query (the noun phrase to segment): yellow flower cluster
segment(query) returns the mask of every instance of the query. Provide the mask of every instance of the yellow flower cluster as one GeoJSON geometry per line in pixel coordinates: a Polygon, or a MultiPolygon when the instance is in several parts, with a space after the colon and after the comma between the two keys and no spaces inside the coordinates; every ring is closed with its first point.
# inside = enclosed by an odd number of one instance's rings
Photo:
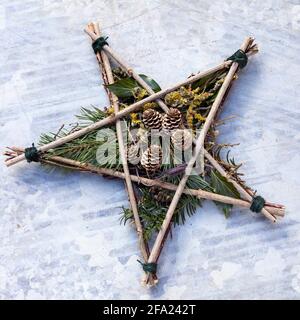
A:
{"type": "Polygon", "coordinates": [[[136,89],[134,93],[134,98],[138,101],[139,101],[146,97],[147,95],[148,97],[148,92],[144,89],[139,87],[137,88],[136,89]]]}
{"type": "Polygon", "coordinates": [[[158,104],[155,102],[148,102],[150,103],[146,103],[143,107],[144,110],[150,109],[154,109],[158,107],[158,104]]]}
{"type": "Polygon", "coordinates": [[[141,123],[141,119],[140,121],[138,113],[131,113],[130,115],[131,121],[133,125],[137,125],[141,123]]]}
{"type": "Polygon", "coordinates": [[[200,94],[195,94],[193,100],[193,104],[196,106],[200,106],[202,102],[203,102],[211,96],[212,96],[212,93],[206,92],[204,92],[200,94]]]}
{"type": "Polygon", "coordinates": [[[193,106],[191,105],[187,112],[186,117],[188,128],[193,129],[193,124],[194,116],[193,112],[194,112],[191,107],[193,106]]]}
{"type": "MultiPolygon", "coordinates": [[[[114,115],[115,111],[114,112],[114,107],[112,106],[108,106],[110,107],[106,107],[104,110],[107,115],[110,116],[110,115],[114,115]]],[[[126,104],[120,103],[119,104],[119,109],[120,111],[126,108],[127,106],[126,104]]]]}
{"type": "Polygon", "coordinates": [[[108,114],[106,115],[110,115],[109,116],[114,114],[114,108],[111,106],[107,108],[106,107],[105,112],[108,114]]]}
{"type": "Polygon", "coordinates": [[[178,108],[183,107],[183,106],[188,104],[188,100],[181,94],[182,93],[178,91],[174,91],[167,94],[164,99],[166,104],[172,107],[176,107],[178,108]]]}
{"type": "Polygon", "coordinates": [[[196,113],[195,112],[194,117],[198,122],[202,122],[200,121],[204,122],[206,119],[207,118],[203,116],[199,113],[196,113]]]}
{"type": "Polygon", "coordinates": [[[194,129],[193,126],[194,119],[198,121],[196,122],[204,122],[206,118],[199,113],[196,112],[195,108],[201,105],[201,103],[211,96],[213,94],[211,93],[205,92],[203,93],[194,95],[194,98],[189,107],[187,111],[186,118],[188,126],[190,129],[194,129]]]}

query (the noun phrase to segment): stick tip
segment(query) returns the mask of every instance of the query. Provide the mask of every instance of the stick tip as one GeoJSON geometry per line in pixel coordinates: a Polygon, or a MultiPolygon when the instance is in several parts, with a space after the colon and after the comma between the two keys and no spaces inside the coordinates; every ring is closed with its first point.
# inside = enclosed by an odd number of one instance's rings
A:
{"type": "Polygon", "coordinates": [[[146,279],[142,279],[141,284],[144,287],[148,289],[155,287],[158,283],[159,282],[158,279],[153,280],[155,279],[150,280],[146,279]]]}

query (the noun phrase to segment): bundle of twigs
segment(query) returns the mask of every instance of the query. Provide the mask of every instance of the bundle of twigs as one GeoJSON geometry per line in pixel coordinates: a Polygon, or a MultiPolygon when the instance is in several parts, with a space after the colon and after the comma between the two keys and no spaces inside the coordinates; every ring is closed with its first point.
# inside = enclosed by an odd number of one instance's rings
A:
{"type": "MultiPolygon", "coordinates": [[[[207,141],[219,109],[224,100],[238,69],[247,63],[247,57],[256,52],[257,48],[252,38],[246,38],[238,52],[227,60],[216,67],[204,72],[199,73],[178,84],[167,89],[155,92],[153,86],[124,62],[108,45],[105,38],[101,35],[99,25],[91,23],[85,30],[92,40],[95,53],[101,68],[102,76],[112,109],[111,113],[104,113],[97,109],[93,111],[84,109],[84,118],[90,120],[92,124],[74,128],[68,132],[43,136],[42,143],[38,148],[33,147],[25,149],[13,147],[4,153],[9,157],[5,163],[9,166],[28,158],[28,152],[31,161],[39,161],[45,164],[120,178],[125,180],[131,206],[131,210],[125,211],[124,220],[133,219],[138,234],[140,247],[144,261],[143,268],[147,275],[143,282],[152,285],[157,282],[156,271],[157,262],[167,235],[171,228],[171,223],[177,219],[178,205],[184,196],[212,200],[220,204],[250,208],[253,211],[259,211],[270,220],[276,222],[276,217],[284,215],[284,206],[270,203],[259,197],[239,179],[236,166],[231,163],[226,171],[227,164],[214,154],[213,149],[207,150],[207,141]],[[206,81],[206,85],[213,76],[222,73],[222,78],[214,78],[214,93],[205,94],[208,97],[213,96],[213,100],[208,105],[205,117],[200,115],[202,122],[200,134],[192,139],[194,146],[192,156],[183,168],[181,177],[175,184],[168,180],[141,174],[132,174],[131,167],[127,161],[127,152],[122,133],[122,128],[119,119],[130,116],[146,105],[155,101],[165,114],[169,115],[172,109],[166,102],[172,105],[172,96],[177,97],[176,105],[181,97],[176,90],[181,90],[206,81]],[[159,231],[150,253],[148,248],[145,226],[145,208],[138,205],[135,190],[132,181],[138,186],[143,185],[147,191],[141,199],[146,199],[148,190],[155,187],[170,192],[168,205],[162,215],[156,215],[158,222],[152,221],[151,227],[159,231]],[[117,135],[117,144],[122,165],[112,168],[100,167],[93,162],[94,153],[90,151],[95,149],[95,130],[114,123],[117,135]],[[114,78],[116,74],[112,71],[110,57],[121,69],[125,76],[136,81],[141,95],[128,104],[121,102],[122,110],[115,90],[114,78]],[[206,158],[209,165],[202,163],[204,171],[208,168],[212,179],[221,181],[232,191],[225,194],[213,188],[200,176],[191,184],[191,177],[196,160],[201,156],[206,158]],[[90,149],[80,157],[85,142],[90,149]],[[76,155],[72,154],[74,143],[76,148],[76,155]]],[[[156,111],[152,111],[153,117],[150,123],[159,124],[161,115],[156,111]]],[[[190,105],[186,114],[191,117],[195,113],[190,105]]],[[[165,116],[166,125],[172,126],[172,118],[165,116]]],[[[181,121],[180,128],[185,130],[185,125],[193,124],[193,119],[185,124],[181,121]]],[[[147,156],[144,161],[148,160],[147,156]]]]}

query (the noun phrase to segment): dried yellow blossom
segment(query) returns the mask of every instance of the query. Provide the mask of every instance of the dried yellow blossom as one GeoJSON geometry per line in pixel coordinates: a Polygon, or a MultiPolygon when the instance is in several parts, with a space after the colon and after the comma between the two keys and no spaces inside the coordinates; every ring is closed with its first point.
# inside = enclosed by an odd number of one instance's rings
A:
{"type": "Polygon", "coordinates": [[[114,109],[111,105],[108,109],[107,107],[105,111],[108,115],[110,115],[114,114],[114,109]]]}
{"type": "Polygon", "coordinates": [[[144,110],[150,109],[154,109],[158,107],[158,104],[155,102],[148,102],[150,103],[146,103],[143,107],[144,110]]]}
{"type": "Polygon", "coordinates": [[[140,101],[141,100],[148,95],[148,93],[145,89],[141,88],[137,88],[134,93],[134,96],[137,101],[140,101]]]}
{"type": "Polygon", "coordinates": [[[193,102],[196,106],[200,106],[202,102],[209,98],[211,95],[212,97],[212,93],[206,92],[203,93],[194,95],[194,99],[193,102]]]}
{"type": "Polygon", "coordinates": [[[194,91],[193,91],[190,89],[188,89],[183,86],[181,87],[180,87],[179,91],[180,95],[184,98],[188,98],[189,99],[193,98],[194,91]]]}
{"type": "Polygon", "coordinates": [[[191,113],[187,113],[186,119],[187,121],[188,128],[192,129],[193,130],[194,130],[193,126],[193,122],[194,118],[192,114],[191,113]]]}
{"type": "Polygon", "coordinates": [[[195,119],[199,121],[197,122],[205,121],[206,119],[206,117],[203,117],[200,113],[196,113],[194,116],[195,119]]]}
{"type": "Polygon", "coordinates": [[[166,104],[172,107],[181,107],[187,104],[188,102],[189,101],[185,98],[183,98],[179,91],[174,91],[167,94],[164,99],[166,104]]]}
{"type": "Polygon", "coordinates": [[[190,129],[194,130],[194,124],[193,126],[194,119],[198,121],[198,122],[205,121],[206,118],[201,115],[202,114],[195,112],[197,111],[193,109],[198,106],[205,100],[213,94],[209,93],[205,93],[207,92],[200,94],[196,95],[193,101],[190,105],[188,109],[186,114],[186,118],[187,124],[190,129]]]}
{"type": "Polygon", "coordinates": [[[132,124],[140,124],[141,122],[142,121],[138,118],[138,114],[136,113],[131,113],[130,115],[132,124]]]}

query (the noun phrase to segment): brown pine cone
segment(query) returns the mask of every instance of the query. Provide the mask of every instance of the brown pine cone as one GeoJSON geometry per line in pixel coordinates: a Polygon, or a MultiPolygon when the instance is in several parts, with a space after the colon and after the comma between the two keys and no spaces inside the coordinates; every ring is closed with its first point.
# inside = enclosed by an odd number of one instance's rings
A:
{"type": "Polygon", "coordinates": [[[160,129],[162,125],[162,115],[157,111],[153,109],[148,109],[143,112],[143,122],[146,128],[151,129],[160,129]]]}
{"type": "Polygon", "coordinates": [[[145,168],[147,172],[154,172],[159,169],[161,164],[162,158],[162,151],[160,146],[156,145],[152,145],[146,149],[143,153],[141,159],[141,165],[145,168]]]}
{"type": "Polygon", "coordinates": [[[165,132],[169,132],[180,127],[181,123],[181,114],[179,110],[174,108],[170,108],[167,114],[164,115],[162,123],[162,127],[165,132]]]}
{"type": "Polygon", "coordinates": [[[193,137],[190,131],[186,129],[177,129],[172,133],[171,138],[171,140],[175,148],[179,150],[186,150],[190,148],[192,144],[193,140],[193,137]]]}

